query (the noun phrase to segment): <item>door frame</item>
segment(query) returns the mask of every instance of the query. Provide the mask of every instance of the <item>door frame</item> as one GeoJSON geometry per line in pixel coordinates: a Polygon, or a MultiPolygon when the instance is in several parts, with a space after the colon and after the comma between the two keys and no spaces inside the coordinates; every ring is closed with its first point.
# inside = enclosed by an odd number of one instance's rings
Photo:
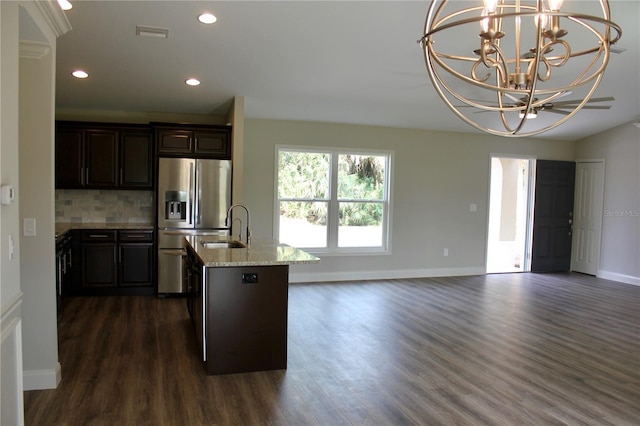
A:
{"type": "Polygon", "coordinates": [[[532,245],[533,239],[533,221],[535,194],[536,166],[537,157],[533,155],[520,154],[514,153],[489,153],[488,164],[489,170],[488,177],[487,210],[485,244],[485,257],[484,268],[486,274],[489,258],[489,230],[491,218],[490,212],[491,210],[491,192],[492,170],[492,162],[493,158],[505,158],[525,160],[529,161],[528,185],[527,198],[526,218],[525,243],[525,257],[521,272],[530,272],[531,268],[532,245]]]}

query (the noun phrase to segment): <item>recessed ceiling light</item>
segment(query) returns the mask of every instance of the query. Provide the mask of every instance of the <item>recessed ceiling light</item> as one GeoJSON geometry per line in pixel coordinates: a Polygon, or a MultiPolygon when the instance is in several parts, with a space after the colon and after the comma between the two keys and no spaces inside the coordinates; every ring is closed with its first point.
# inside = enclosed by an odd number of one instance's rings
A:
{"type": "Polygon", "coordinates": [[[73,5],[67,0],[57,0],[58,3],[62,10],[66,11],[72,9],[73,7],[73,5]]]}
{"type": "Polygon", "coordinates": [[[209,13],[204,13],[198,16],[198,20],[202,23],[207,24],[211,24],[216,23],[217,19],[213,14],[209,13]]]}
{"type": "Polygon", "coordinates": [[[82,79],[86,78],[89,76],[88,73],[82,70],[76,70],[72,72],[72,75],[77,78],[82,79]]]}
{"type": "Polygon", "coordinates": [[[194,78],[190,78],[185,81],[185,83],[188,85],[192,86],[196,86],[200,85],[201,82],[198,80],[194,78]]]}

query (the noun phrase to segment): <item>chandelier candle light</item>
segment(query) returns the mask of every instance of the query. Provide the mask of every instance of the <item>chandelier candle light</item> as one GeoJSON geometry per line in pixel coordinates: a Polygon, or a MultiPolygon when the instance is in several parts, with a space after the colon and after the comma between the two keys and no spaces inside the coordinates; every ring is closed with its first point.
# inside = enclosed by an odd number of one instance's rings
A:
{"type": "Polygon", "coordinates": [[[418,41],[423,50],[427,71],[440,97],[455,114],[473,127],[490,134],[513,137],[536,135],[559,126],[582,109],[609,109],[609,106],[585,105],[589,102],[613,101],[611,97],[590,99],[602,78],[610,57],[610,47],[621,38],[622,29],[611,21],[608,1],[518,0],[489,0],[463,1],[433,0],[428,8],[423,35],[418,41]],[[568,12],[569,2],[579,8],[592,7],[598,15],[568,12]],[[575,100],[559,100],[570,93],[580,98],[575,100]],[[468,7],[460,9],[460,3],[468,7]]]}

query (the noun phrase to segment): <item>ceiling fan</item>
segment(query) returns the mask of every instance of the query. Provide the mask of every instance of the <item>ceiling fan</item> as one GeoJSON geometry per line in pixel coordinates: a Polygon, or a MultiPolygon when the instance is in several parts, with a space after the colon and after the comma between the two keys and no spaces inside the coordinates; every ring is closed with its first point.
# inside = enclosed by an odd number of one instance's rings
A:
{"type": "MultiPolygon", "coordinates": [[[[538,112],[543,111],[564,115],[568,115],[583,101],[579,99],[562,101],[548,102],[536,105],[538,99],[534,97],[531,111],[527,114],[527,118],[535,118],[538,112]]],[[[524,115],[523,107],[527,105],[529,100],[527,96],[518,98],[508,93],[503,93],[503,95],[514,101],[509,103],[502,103],[502,108],[511,109],[518,111],[520,116],[524,115]]],[[[607,102],[614,101],[615,97],[602,97],[598,98],[592,98],[587,101],[587,104],[592,103],[607,102]]],[[[585,105],[581,109],[588,109],[601,110],[610,109],[612,105],[585,105]]],[[[474,113],[483,113],[490,112],[493,110],[481,110],[474,113]]],[[[558,96],[563,97],[572,93],[568,91],[558,96]]],[[[474,105],[462,105],[461,107],[474,107],[474,105]]],[[[500,105],[496,104],[491,107],[500,108],[500,105]]],[[[475,102],[485,102],[487,101],[473,100],[475,102]]]]}
{"type": "MultiPolygon", "coordinates": [[[[541,111],[546,111],[557,114],[568,115],[584,100],[576,99],[574,100],[570,100],[554,102],[547,102],[537,106],[532,107],[532,114],[536,114],[541,111]]],[[[528,97],[517,98],[507,93],[503,94],[514,101],[513,107],[523,107],[527,105],[528,101],[528,97]]],[[[587,101],[587,104],[592,103],[607,102],[614,101],[615,97],[603,97],[599,98],[592,98],[587,101]]],[[[586,105],[581,108],[584,109],[610,109],[612,105],[586,105]]],[[[570,92],[565,92],[562,96],[567,96],[570,92]]],[[[535,97],[533,100],[534,106],[537,101],[535,97]]]]}

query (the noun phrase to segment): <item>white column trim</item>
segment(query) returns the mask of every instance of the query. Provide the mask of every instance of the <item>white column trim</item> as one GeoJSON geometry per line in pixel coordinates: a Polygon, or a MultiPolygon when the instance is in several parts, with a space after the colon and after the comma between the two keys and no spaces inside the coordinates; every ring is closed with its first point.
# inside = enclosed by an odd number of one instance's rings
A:
{"type": "Polygon", "coordinates": [[[22,59],[40,59],[51,51],[51,47],[47,43],[31,41],[20,41],[19,46],[19,57],[22,59]]]}

